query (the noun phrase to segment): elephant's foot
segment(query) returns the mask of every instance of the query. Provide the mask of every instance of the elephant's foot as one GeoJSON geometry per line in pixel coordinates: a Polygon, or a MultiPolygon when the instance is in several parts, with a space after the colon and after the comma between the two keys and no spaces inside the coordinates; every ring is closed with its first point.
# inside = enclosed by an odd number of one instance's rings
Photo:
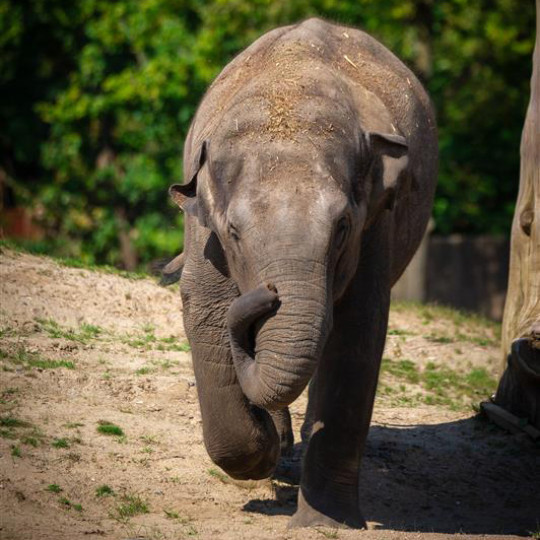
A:
{"type": "Polygon", "coordinates": [[[322,500],[319,507],[321,510],[316,509],[306,501],[300,488],[298,495],[298,507],[296,512],[291,519],[288,525],[289,528],[310,527],[318,527],[343,528],[366,529],[367,525],[359,509],[357,508],[336,507],[335,501],[330,501],[326,507],[322,500]]]}

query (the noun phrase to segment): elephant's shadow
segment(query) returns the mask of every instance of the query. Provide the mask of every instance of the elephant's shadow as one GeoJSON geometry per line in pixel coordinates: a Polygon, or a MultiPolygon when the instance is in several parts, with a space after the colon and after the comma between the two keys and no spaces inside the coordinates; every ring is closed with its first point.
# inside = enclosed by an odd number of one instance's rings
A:
{"type": "MultiPolygon", "coordinates": [[[[410,426],[386,424],[372,426],[364,455],[361,477],[360,501],[364,515],[372,528],[445,533],[498,534],[526,535],[540,528],[540,445],[535,444],[524,435],[511,435],[493,426],[481,417],[477,416],[457,421],[439,424],[410,426]]],[[[275,500],[251,500],[244,507],[245,511],[274,515],[279,514],[292,515],[296,508],[297,483],[300,475],[300,462],[298,458],[284,463],[278,468],[276,492],[275,500]],[[283,482],[284,478],[289,478],[289,485],[283,482]]],[[[296,455],[301,451],[297,444],[296,455]]]]}

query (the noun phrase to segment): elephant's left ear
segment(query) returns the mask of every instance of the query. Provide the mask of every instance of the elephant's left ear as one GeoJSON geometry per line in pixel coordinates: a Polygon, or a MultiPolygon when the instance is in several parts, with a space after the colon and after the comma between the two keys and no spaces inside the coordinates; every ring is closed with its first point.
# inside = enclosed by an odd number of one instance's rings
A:
{"type": "Polygon", "coordinates": [[[175,184],[169,187],[169,194],[173,200],[180,208],[183,212],[192,215],[198,215],[199,211],[196,198],[197,192],[198,174],[207,159],[207,142],[203,141],[194,156],[190,169],[189,182],[185,184],[175,184]]]}
{"type": "Polygon", "coordinates": [[[371,160],[371,173],[372,183],[368,206],[368,218],[373,219],[382,209],[393,209],[395,201],[396,194],[399,189],[398,183],[402,172],[408,167],[408,145],[406,139],[400,135],[371,132],[364,135],[366,144],[371,160]]]}

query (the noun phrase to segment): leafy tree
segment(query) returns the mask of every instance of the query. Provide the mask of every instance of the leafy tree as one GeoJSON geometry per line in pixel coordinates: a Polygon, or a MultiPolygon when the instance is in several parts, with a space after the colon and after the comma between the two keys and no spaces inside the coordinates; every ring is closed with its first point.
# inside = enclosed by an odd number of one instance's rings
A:
{"type": "Polygon", "coordinates": [[[38,105],[40,115],[51,127],[50,136],[42,148],[43,165],[52,173],[54,182],[45,184],[40,194],[44,206],[54,211],[49,214],[53,227],[67,235],[76,233],[80,240],[80,253],[113,264],[122,261],[129,269],[137,266],[139,253],[145,260],[181,249],[182,242],[180,226],[174,227],[173,209],[167,210],[166,185],[181,177],[181,145],[200,90],[193,93],[194,72],[191,54],[192,34],[189,29],[190,19],[197,17],[187,0],[145,0],[137,2],[111,2],[100,0],[88,0],[79,4],[84,16],[84,39],[76,57],[76,68],[70,73],[68,85],[52,100],[38,105]]]}
{"type": "Polygon", "coordinates": [[[444,0],[295,0],[71,0],[0,0],[0,121],[3,127],[0,137],[0,182],[6,181],[19,200],[35,207],[58,251],[87,260],[130,267],[178,251],[182,246],[181,217],[167,201],[166,186],[181,178],[181,147],[192,115],[207,85],[231,57],[267,30],[311,16],[321,16],[371,32],[408,63],[428,87],[437,110],[440,130],[441,171],[434,213],[438,232],[508,232],[517,188],[520,132],[527,101],[534,30],[534,2],[513,0],[444,0]]]}

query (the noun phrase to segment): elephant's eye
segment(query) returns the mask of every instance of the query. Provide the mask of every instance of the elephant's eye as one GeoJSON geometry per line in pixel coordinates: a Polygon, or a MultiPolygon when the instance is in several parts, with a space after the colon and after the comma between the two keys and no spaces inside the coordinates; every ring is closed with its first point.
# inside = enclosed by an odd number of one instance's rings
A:
{"type": "Polygon", "coordinates": [[[343,246],[348,235],[349,229],[349,221],[346,217],[342,217],[339,221],[337,225],[335,239],[335,244],[337,249],[341,249],[343,246]]]}
{"type": "Polygon", "coordinates": [[[229,223],[228,226],[228,231],[229,235],[233,240],[238,241],[240,238],[240,236],[236,227],[231,223],[229,223]]]}

